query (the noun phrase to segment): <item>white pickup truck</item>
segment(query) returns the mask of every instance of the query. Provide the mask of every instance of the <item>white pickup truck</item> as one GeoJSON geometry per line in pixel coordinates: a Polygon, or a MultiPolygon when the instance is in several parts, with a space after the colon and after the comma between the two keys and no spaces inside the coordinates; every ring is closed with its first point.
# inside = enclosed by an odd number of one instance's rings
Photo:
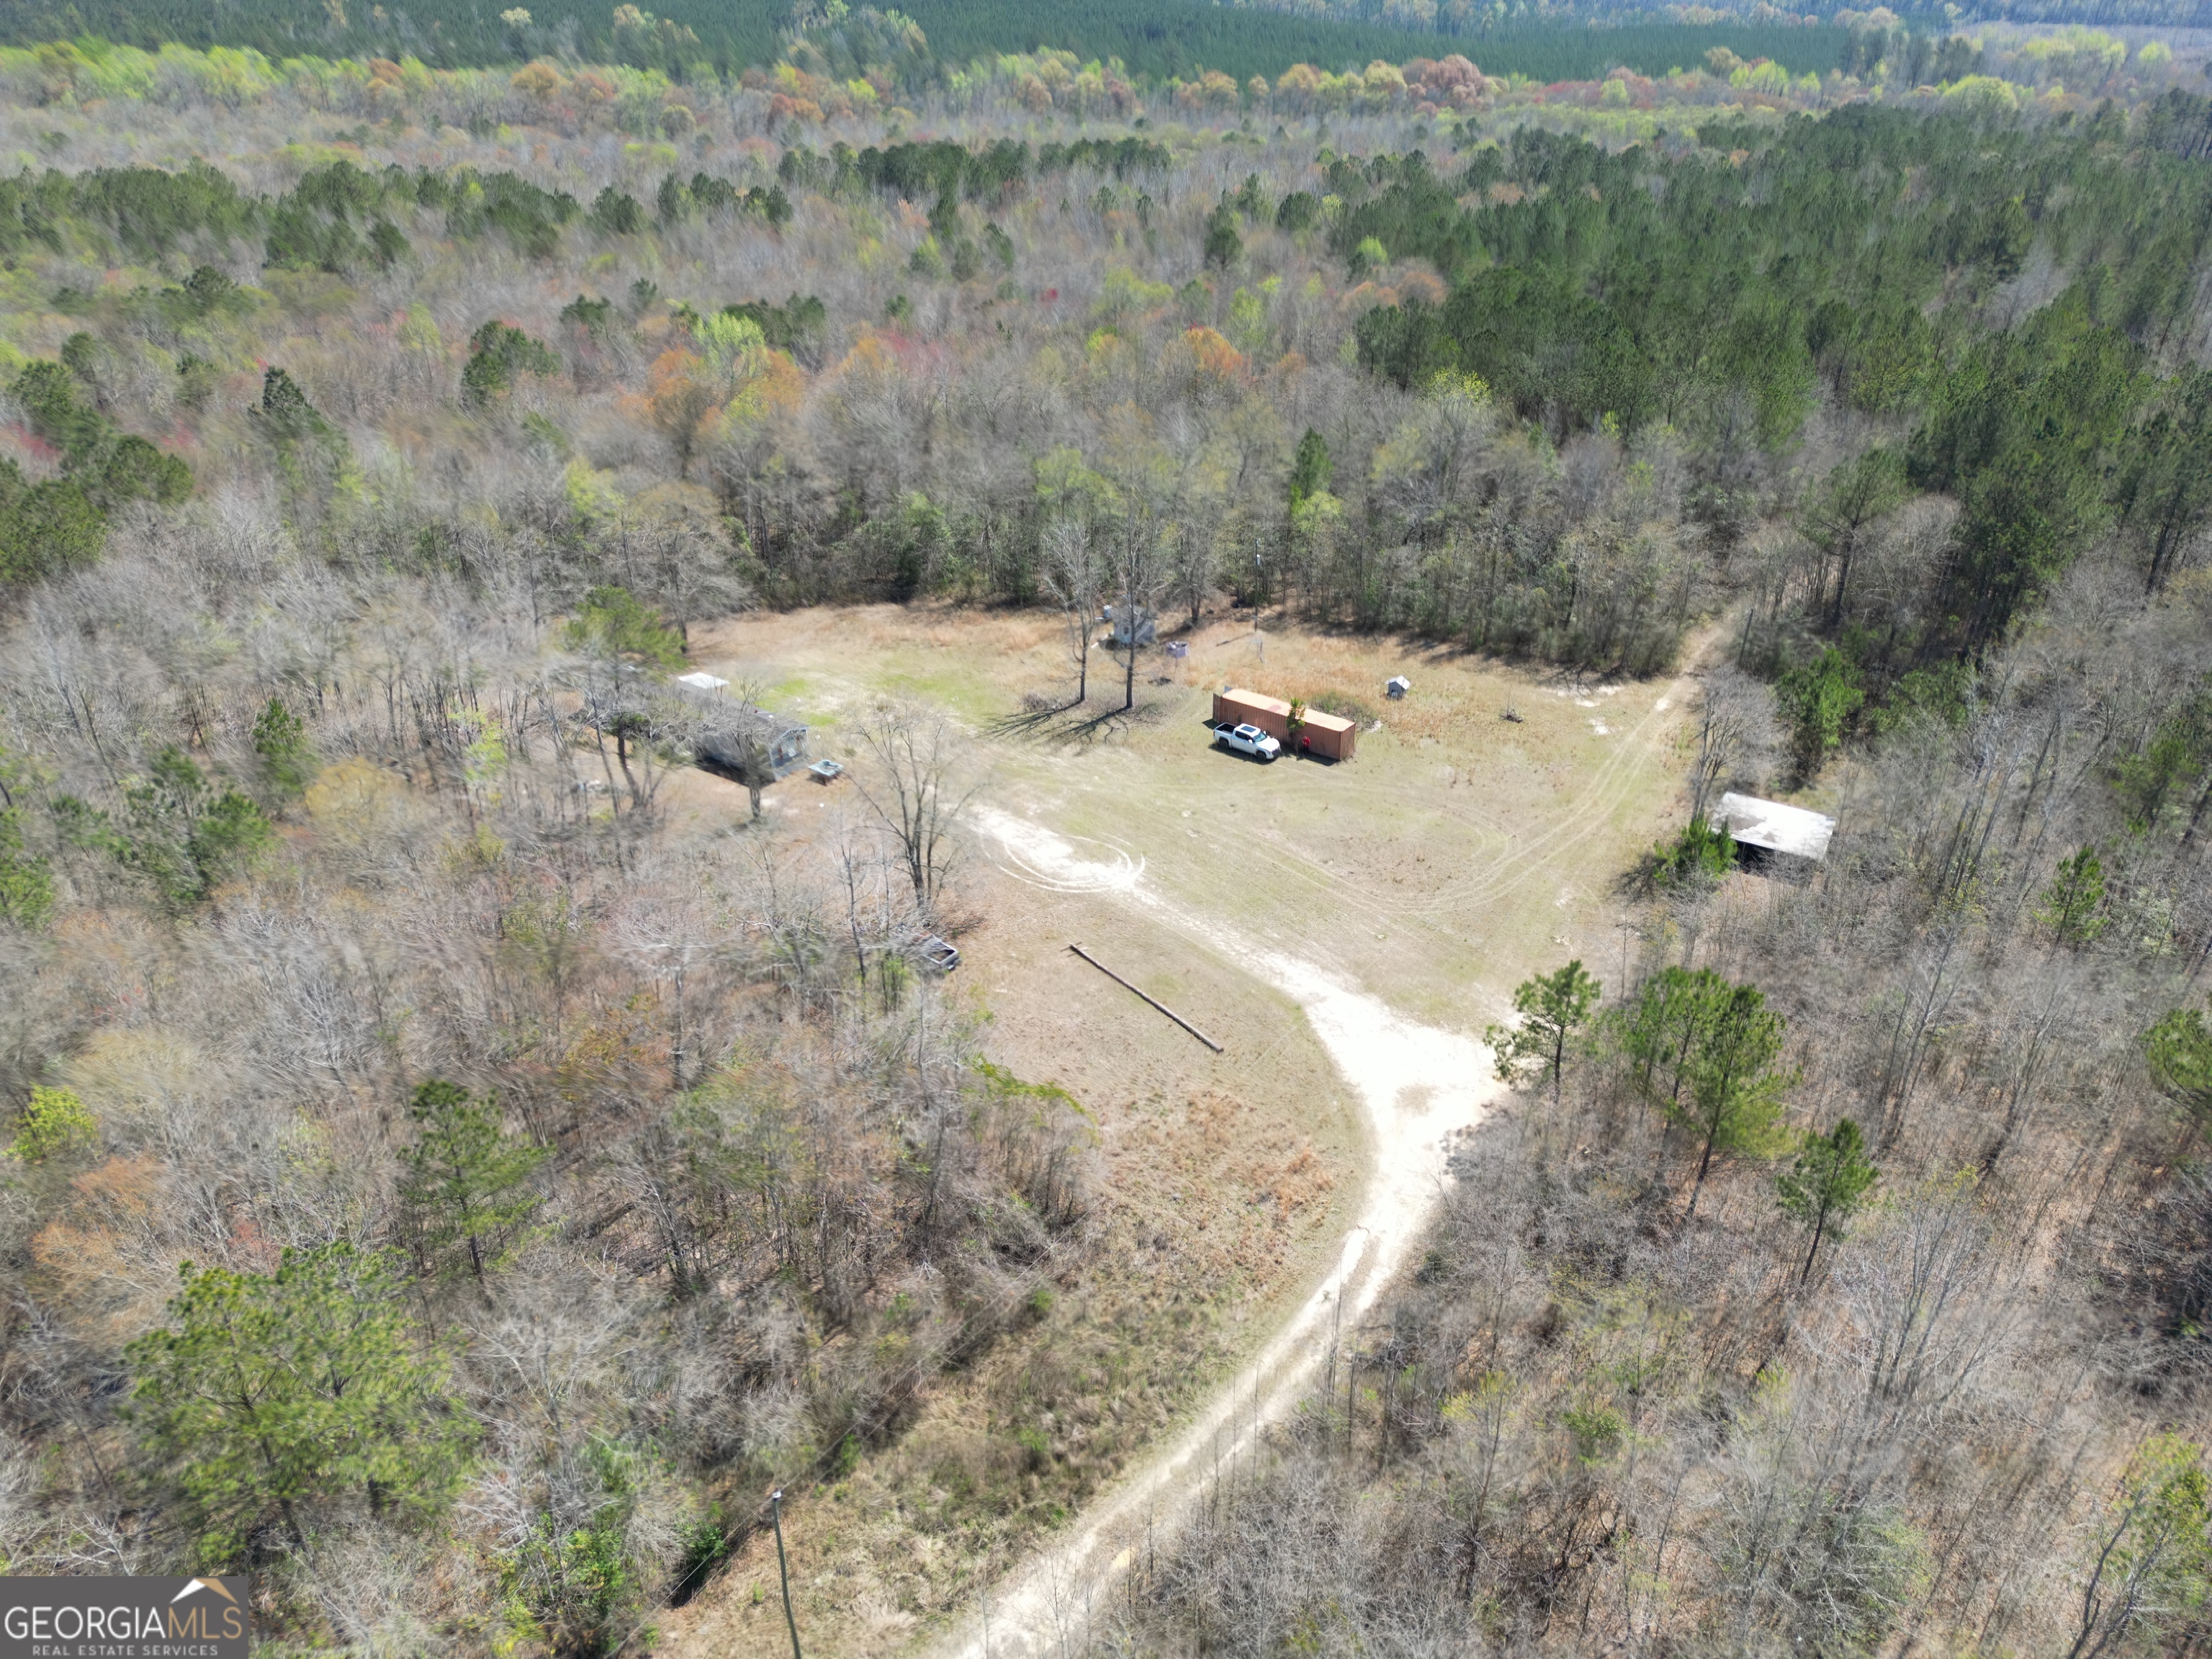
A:
{"type": "Polygon", "coordinates": [[[1256,725],[1224,722],[1213,728],[1215,740],[1230,750],[1265,761],[1272,761],[1280,751],[1279,742],[1256,725]]]}

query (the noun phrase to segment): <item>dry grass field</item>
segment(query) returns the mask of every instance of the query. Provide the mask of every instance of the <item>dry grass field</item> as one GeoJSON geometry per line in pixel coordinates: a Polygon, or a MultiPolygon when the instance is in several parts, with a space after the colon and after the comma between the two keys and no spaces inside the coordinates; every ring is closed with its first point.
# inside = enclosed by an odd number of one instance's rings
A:
{"type": "MultiPolygon", "coordinates": [[[[1247,613],[1198,629],[1182,661],[1150,650],[1139,659],[1137,709],[1122,715],[1119,665],[1097,655],[1085,706],[1040,714],[1073,689],[1056,618],[878,608],[753,617],[695,633],[693,659],[811,726],[813,753],[854,759],[851,720],[884,696],[941,706],[969,732],[986,775],[956,888],[964,963],[953,983],[994,1063],[1067,1088],[1097,1118],[1106,1170],[1097,1248],[1024,1334],[945,1382],[900,1443],[786,1508],[798,1611],[810,1654],[860,1655],[893,1650],[970,1599],[1192,1411],[1285,1316],[1334,1255],[1366,1174],[1352,1091],[1297,1006],[1209,940],[1306,961],[1426,1024],[1476,1036],[1528,972],[1579,953],[1601,975],[1621,948],[1608,900],[1619,873],[1662,830],[1673,799],[1683,682],[1589,684],[1370,639],[1254,629],[1247,613]],[[1370,708],[1353,763],[1249,762],[1209,744],[1210,692],[1227,682],[1312,702],[1333,692],[1370,708]],[[1075,941],[1224,1043],[1218,1056],[1067,950],[1075,941]],[[1401,672],[1414,682],[1409,699],[1387,702],[1382,682],[1401,672]]],[[[781,1636],[773,1547],[761,1540],[661,1632],[669,1651],[766,1653],[781,1636]]],[[[799,775],[769,792],[769,834],[804,844],[865,810],[849,780],[824,787],[799,775]]],[[[690,772],[670,779],[663,799],[708,829],[744,815],[743,791],[690,772]]]]}

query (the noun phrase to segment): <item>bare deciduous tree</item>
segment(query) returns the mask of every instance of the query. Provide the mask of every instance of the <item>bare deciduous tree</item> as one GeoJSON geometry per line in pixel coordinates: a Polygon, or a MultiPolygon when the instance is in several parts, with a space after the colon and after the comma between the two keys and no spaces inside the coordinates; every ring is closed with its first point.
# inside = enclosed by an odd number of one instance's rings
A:
{"type": "Polygon", "coordinates": [[[1145,634],[1155,614],[1166,579],[1167,565],[1152,526],[1133,523],[1124,528],[1111,565],[1110,582],[1116,599],[1115,611],[1116,640],[1124,661],[1124,712],[1134,708],[1134,683],[1137,660],[1144,647],[1145,634]]]}
{"type": "Polygon", "coordinates": [[[1756,756],[1768,738],[1772,724],[1771,695],[1764,686],[1730,665],[1714,669],[1705,680],[1691,773],[1691,818],[1703,822],[1712,802],[1715,791],[1735,775],[1740,768],[1756,756]]]}
{"type": "Polygon", "coordinates": [[[1078,672],[1078,690],[1073,702],[1079,706],[1086,702],[1089,654],[1098,617],[1100,598],[1100,574],[1087,535],[1080,524],[1063,518],[1048,527],[1043,539],[1042,582],[1060,609],[1069,655],[1078,672]]]}
{"type": "Polygon", "coordinates": [[[955,851],[954,830],[982,786],[981,778],[973,775],[959,735],[943,714],[909,705],[883,705],[859,724],[856,733],[869,762],[855,775],[858,786],[896,849],[920,909],[926,917],[933,914],[955,851]]]}

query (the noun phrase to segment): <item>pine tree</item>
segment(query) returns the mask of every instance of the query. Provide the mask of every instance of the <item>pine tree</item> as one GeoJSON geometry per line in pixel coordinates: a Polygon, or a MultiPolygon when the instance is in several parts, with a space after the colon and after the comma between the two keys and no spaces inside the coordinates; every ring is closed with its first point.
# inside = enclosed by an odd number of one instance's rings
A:
{"type": "Polygon", "coordinates": [[[680,667],[684,660],[683,643],[678,630],[667,625],[659,612],[627,589],[617,586],[599,586],[588,590],[575,617],[567,625],[566,638],[569,649],[592,655],[616,658],[653,668],[680,667]]]}
{"type": "Polygon", "coordinates": [[[265,369],[262,399],[257,410],[251,411],[279,443],[291,443],[311,438],[326,441],[336,440],[336,431],[312,404],[298,385],[282,368],[272,366],[265,369]]]}
{"type": "Polygon", "coordinates": [[[1498,1078],[1510,1085],[1518,1084],[1532,1065],[1539,1067],[1553,1079],[1556,1105],[1560,1095],[1565,1044],[1571,1035],[1586,1022],[1603,988],[1577,958],[1551,975],[1539,975],[1522,982],[1515,992],[1514,1005],[1522,1021],[1516,1027],[1492,1025],[1486,1029],[1484,1041],[1493,1049],[1498,1078]]]}
{"type": "Polygon", "coordinates": [[[1858,671],[1839,650],[1830,647],[1810,662],[1786,672],[1776,683],[1776,701],[1793,727],[1792,747],[1800,779],[1810,782],[1840,743],[1845,721],[1863,705],[1864,694],[1856,683],[1858,671]]]}
{"type": "Polygon", "coordinates": [[[494,1105],[447,1081],[431,1081],[416,1089],[409,1115],[419,1127],[417,1139],[404,1155],[407,1169],[399,1183],[420,1251],[432,1272],[450,1274],[459,1266],[447,1258],[463,1245],[468,1270],[479,1283],[543,1202],[530,1184],[547,1151],[505,1134],[494,1105]]]}
{"type": "Polygon", "coordinates": [[[1812,1229],[1812,1237],[1801,1273],[1801,1283],[1807,1282],[1824,1234],[1843,1238],[1849,1218],[1878,1178],[1878,1169],[1865,1157],[1863,1134],[1854,1121],[1845,1117],[1826,1136],[1808,1131],[1791,1169],[1777,1176],[1778,1202],[1784,1212],[1812,1229]]]}
{"type": "Polygon", "coordinates": [[[97,1146],[98,1124],[76,1093],[62,1088],[33,1087],[21,1113],[15,1138],[4,1150],[7,1154],[27,1164],[35,1164],[61,1155],[83,1152],[97,1146]]]}
{"type": "Polygon", "coordinates": [[[1319,432],[1310,428],[1304,434],[1295,453],[1289,487],[1289,504],[1293,511],[1312,496],[1328,489],[1333,478],[1333,461],[1325,440],[1319,432]]]}
{"type": "Polygon", "coordinates": [[[1716,1150],[1758,1153],[1766,1149],[1789,1077],[1773,1068],[1781,1048],[1785,1024],[1780,1015],[1765,1007],[1763,994],[1751,986],[1735,986],[1712,1007],[1710,1024],[1700,1034],[1686,1069],[1691,1099],[1674,1108],[1675,1115],[1692,1124],[1703,1138],[1699,1164],[1685,1221],[1692,1218],[1716,1150]]]}
{"type": "Polygon", "coordinates": [[[303,1505],[359,1490],[373,1509],[433,1510],[448,1498],[462,1474],[467,1428],[449,1409],[450,1382],[443,1357],[422,1352],[410,1338],[389,1258],[338,1243],[308,1250],[288,1249],[273,1275],[182,1267],[182,1291],[168,1304],[166,1325],[130,1345],[125,1358],[136,1381],[127,1411],[191,1510],[201,1555],[214,1564],[234,1561],[256,1531],[279,1516],[296,1541],[307,1538],[303,1505]]]}
{"type": "Polygon", "coordinates": [[[274,839],[273,826],[258,805],[233,788],[215,787],[182,750],[171,744],[155,757],[147,777],[126,781],[124,790],[131,834],[110,838],[109,847],[121,860],[150,879],[170,905],[179,909],[206,897],[221,883],[243,872],[274,839]]]}
{"type": "Polygon", "coordinates": [[[547,376],[559,372],[560,360],[546,345],[510,325],[495,320],[484,324],[471,339],[471,355],[461,376],[461,400],[465,406],[481,410],[509,393],[522,373],[547,376]]]}
{"type": "Polygon", "coordinates": [[[2106,894],[2104,868],[2095,847],[2085,845],[2059,864],[2052,882],[2045,890],[2036,916],[2050,928],[2059,944],[2079,947],[2093,941],[2103,932],[2106,919],[2101,914],[2106,894]]]}
{"type": "Polygon", "coordinates": [[[280,696],[271,696],[257,719],[250,738],[252,749],[260,760],[270,793],[280,802],[300,796],[318,761],[304,721],[290,711],[280,696]]]}
{"type": "Polygon", "coordinates": [[[1637,1067],[1637,1087],[1647,1100],[1668,1113],[1679,1103],[1692,1057],[1730,988],[1726,980],[1711,969],[1692,970],[1678,966],[1664,969],[1647,980],[1620,1024],[1621,1047],[1637,1067]]]}
{"type": "Polygon", "coordinates": [[[0,923],[27,930],[40,928],[52,915],[55,896],[52,874],[46,859],[27,854],[20,808],[0,808],[0,923]]]}
{"type": "Polygon", "coordinates": [[[1237,216],[1230,204],[1224,201],[1207,217],[1204,260],[1208,265],[1226,268],[1235,265],[1243,256],[1243,242],[1238,230],[1237,216]]]}
{"type": "Polygon", "coordinates": [[[2203,1014],[2193,1009],[2174,1009],[2161,1018],[2144,1036],[2146,1060],[2152,1076],[2159,1089],[2182,1107],[2194,1124],[2200,1126],[2212,1120],[2212,1033],[2203,1014]]]}

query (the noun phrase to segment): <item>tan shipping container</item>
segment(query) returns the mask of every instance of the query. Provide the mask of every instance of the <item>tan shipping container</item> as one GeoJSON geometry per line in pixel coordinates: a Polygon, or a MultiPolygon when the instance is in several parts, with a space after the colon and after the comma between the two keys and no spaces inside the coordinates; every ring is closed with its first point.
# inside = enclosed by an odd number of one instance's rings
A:
{"type": "Polygon", "coordinates": [[[1213,694],[1213,724],[1229,721],[1256,725],[1283,744],[1286,753],[1296,754],[1302,749],[1313,756],[1333,760],[1350,760],[1355,756],[1357,722],[1310,708],[1306,711],[1297,741],[1290,734],[1291,703],[1239,687],[1213,694]]]}
{"type": "Polygon", "coordinates": [[[1285,702],[1243,689],[1231,689],[1213,695],[1213,724],[1217,726],[1224,722],[1248,723],[1260,727],[1280,741],[1287,741],[1290,705],[1285,702]]]}
{"type": "Polygon", "coordinates": [[[1355,756],[1358,722],[1310,708],[1305,713],[1298,742],[1309,745],[1311,755],[1336,761],[1348,761],[1355,756]]]}

